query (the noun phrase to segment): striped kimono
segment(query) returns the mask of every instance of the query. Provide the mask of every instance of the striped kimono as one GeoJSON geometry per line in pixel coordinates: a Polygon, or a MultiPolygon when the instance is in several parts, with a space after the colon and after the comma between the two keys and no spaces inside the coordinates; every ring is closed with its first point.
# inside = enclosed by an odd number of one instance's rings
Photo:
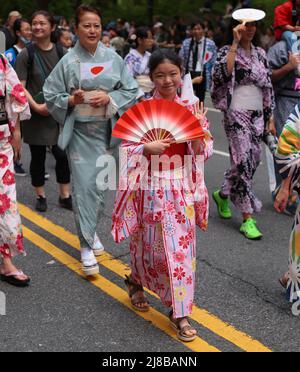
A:
{"type": "MultiPolygon", "coordinates": [[[[120,189],[117,193],[113,217],[113,226],[112,233],[115,241],[120,242],[131,236],[130,246],[132,277],[133,281],[155,292],[161,299],[165,306],[172,307],[176,318],[186,317],[192,313],[195,285],[196,257],[196,224],[203,230],[207,228],[208,210],[208,193],[204,182],[203,161],[211,155],[213,142],[206,122],[203,127],[206,134],[206,140],[201,142],[200,157],[200,164],[196,164],[196,156],[191,143],[186,143],[186,153],[192,160],[190,169],[185,173],[177,175],[175,170],[168,173],[173,175],[167,179],[170,183],[168,188],[163,186],[153,187],[154,179],[165,180],[168,176],[163,172],[151,173],[146,163],[146,182],[149,187],[143,188],[140,181],[136,181],[135,187],[120,189]],[[197,178],[197,182],[191,187],[187,187],[191,179],[197,178]]],[[[122,146],[128,161],[122,162],[124,166],[121,172],[121,182],[123,177],[133,178],[139,159],[143,156],[144,146],[123,141],[122,146]]],[[[180,103],[179,96],[175,100],[180,103]]],[[[156,94],[154,98],[161,98],[156,94]]]]}
{"type": "MultiPolygon", "coordinates": [[[[290,115],[281,135],[278,150],[276,156],[277,163],[279,166],[282,178],[285,179],[291,176],[291,191],[296,194],[300,195],[300,104],[298,104],[290,115]]],[[[292,234],[291,233],[289,256],[289,277],[287,295],[289,301],[293,302],[300,298],[300,203],[295,216],[292,234]]]]}
{"type": "Polygon", "coordinates": [[[15,72],[6,59],[3,56],[0,60],[0,96],[5,98],[5,110],[7,114],[8,124],[0,125],[0,257],[11,258],[20,254],[24,254],[23,239],[20,216],[18,210],[16,196],[16,188],[14,174],[14,152],[11,144],[12,134],[16,125],[18,118],[22,120],[28,120],[30,117],[30,111],[24,90],[15,72]]]}

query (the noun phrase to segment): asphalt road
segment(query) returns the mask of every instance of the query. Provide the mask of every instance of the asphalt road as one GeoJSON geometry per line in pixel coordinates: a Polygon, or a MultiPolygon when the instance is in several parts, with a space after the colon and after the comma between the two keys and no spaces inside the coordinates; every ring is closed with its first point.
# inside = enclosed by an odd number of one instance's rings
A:
{"type": "MultiPolygon", "coordinates": [[[[122,276],[128,271],[129,255],[127,242],[117,247],[110,234],[113,193],[107,195],[107,209],[97,230],[106,248],[107,254],[101,258],[101,276],[90,282],[81,276],[76,232],[72,213],[59,208],[53,157],[49,154],[47,161],[47,170],[52,175],[46,186],[49,209],[42,219],[34,210],[35,199],[29,177],[17,179],[18,194],[24,226],[25,240],[28,256],[15,261],[32,277],[32,285],[25,289],[18,289],[0,282],[0,289],[6,296],[6,316],[0,316],[0,351],[141,351],[150,352],[163,351],[174,352],[197,351],[300,351],[300,318],[292,315],[290,305],[285,301],[284,294],[278,283],[278,278],[287,268],[289,237],[293,221],[291,217],[276,214],[273,209],[268,183],[266,162],[264,158],[255,178],[255,189],[264,204],[263,212],[256,217],[264,235],[263,241],[248,242],[239,232],[241,217],[235,209],[232,220],[224,222],[218,218],[215,205],[211,203],[209,230],[205,233],[198,231],[197,255],[198,253],[196,304],[193,321],[199,333],[197,341],[188,345],[179,342],[168,324],[166,310],[154,296],[148,295],[152,306],[151,313],[144,315],[135,313],[130,307],[124,288],[122,276]]],[[[206,180],[210,193],[220,186],[225,169],[229,165],[228,150],[220,113],[210,111],[211,129],[215,138],[215,148],[218,152],[206,163],[206,180]]],[[[22,160],[26,169],[30,169],[28,149],[25,144],[22,160]]]]}

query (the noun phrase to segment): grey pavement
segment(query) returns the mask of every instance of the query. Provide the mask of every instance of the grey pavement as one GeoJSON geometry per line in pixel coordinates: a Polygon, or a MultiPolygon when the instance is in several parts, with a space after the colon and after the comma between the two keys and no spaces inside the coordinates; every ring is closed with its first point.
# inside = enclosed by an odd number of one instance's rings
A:
{"type": "MultiPolygon", "coordinates": [[[[289,237],[293,221],[292,217],[275,213],[269,190],[265,157],[255,177],[255,191],[264,204],[263,212],[257,216],[259,226],[264,234],[263,240],[258,242],[247,241],[239,232],[241,217],[235,209],[232,221],[223,221],[218,218],[215,206],[211,200],[209,227],[206,233],[198,232],[197,252],[198,256],[196,302],[197,306],[206,310],[275,351],[300,351],[300,318],[292,315],[290,304],[285,301],[284,294],[277,281],[287,268],[289,237]]],[[[7,295],[7,316],[0,316],[0,351],[167,351],[171,352],[190,351],[187,347],[173,339],[67,268],[26,240],[27,257],[15,260],[32,277],[32,285],[26,289],[17,289],[0,282],[0,290],[7,295]]],[[[47,171],[52,175],[46,186],[49,208],[45,217],[75,234],[76,232],[72,213],[59,208],[53,157],[49,154],[47,160],[47,171]]],[[[107,198],[107,207],[98,229],[99,234],[108,252],[129,264],[128,242],[118,246],[113,241],[110,234],[112,208],[114,196],[111,192],[107,198]]],[[[221,185],[224,172],[229,163],[229,157],[215,155],[206,164],[206,181],[210,194],[221,185]]],[[[219,112],[209,112],[216,150],[227,152],[227,144],[219,112]]],[[[197,324],[200,337],[222,351],[241,351],[239,348],[197,324]]],[[[34,210],[35,199],[29,177],[17,179],[19,201],[34,210]]],[[[79,260],[79,253],[24,218],[24,225],[79,260]]],[[[122,280],[115,274],[102,267],[101,274],[114,283],[123,288],[122,280]]],[[[29,169],[29,150],[24,144],[23,161],[25,168],[29,169]]],[[[155,308],[167,315],[166,311],[158,301],[151,298],[155,308]]]]}

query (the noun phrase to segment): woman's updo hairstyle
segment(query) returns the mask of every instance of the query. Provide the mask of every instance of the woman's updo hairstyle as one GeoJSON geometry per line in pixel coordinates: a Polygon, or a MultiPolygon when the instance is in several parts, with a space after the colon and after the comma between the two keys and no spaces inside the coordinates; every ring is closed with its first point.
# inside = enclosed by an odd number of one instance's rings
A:
{"type": "Polygon", "coordinates": [[[75,23],[76,27],[78,27],[80,22],[81,17],[86,13],[93,13],[100,17],[100,21],[102,18],[101,13],[98,9],[86,4],[82,4],[77,8],[75,16],[75,23]]]}
{"type": "Polygon", "coordinates": [[[183,62],[181,58],[174,51],[165,49],[166,50],[162,50],[161,49],[157,50],[151,55],[149,63],[150,74],[151,76],[159,65],[165,62],[169,62],[172,64],[176,66],[182,71],[183,67],[183,62]]]}

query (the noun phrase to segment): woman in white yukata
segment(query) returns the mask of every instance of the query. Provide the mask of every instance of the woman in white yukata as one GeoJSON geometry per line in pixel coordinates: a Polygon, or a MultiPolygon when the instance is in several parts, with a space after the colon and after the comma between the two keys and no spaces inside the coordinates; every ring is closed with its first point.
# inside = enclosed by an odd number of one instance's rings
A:
{"type": "Polygon", "coordinates": [[[135,37],[136,48],[132,48],[129,53],[125,58],[125,63],[129,71],[132,75],[137,81],[140,89],[139,98],[150,98],[153,92],[154,86],[153,82],[151,81],[149,67],[149,62],[151,55],[150,50],[152,49],[154,41],[151,31],[144,27],[142,27],[137,30],[135,37]]]}

